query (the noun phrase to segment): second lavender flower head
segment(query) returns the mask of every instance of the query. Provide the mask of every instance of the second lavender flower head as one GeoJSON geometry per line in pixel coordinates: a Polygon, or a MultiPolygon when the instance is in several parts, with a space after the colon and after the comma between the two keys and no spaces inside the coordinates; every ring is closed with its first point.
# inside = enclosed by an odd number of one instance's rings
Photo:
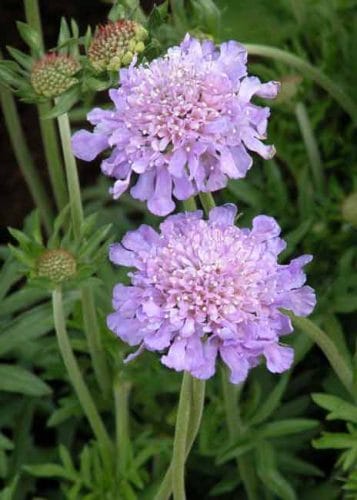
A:
{"type": "Polygon", "coordinates": [[[93,132],[81,130],[73,136],[73,152],[79,158],[90,161],[103,151],[110,149],[111,155],[101,163],[103,173],[116,179],[110,193],[117,199],[130,186],[134,176],[136,182],[130,190],[132,197],[146,202],[151,213],[163,216],[173,211],[175,207],[173,199],[184,200],[200,191],[207,192],[215,191],[226,186],[228,179],[243,178],[253,163],[249,151],[256,152],[265,159],[271,158],[275,152],[274,147],[261,143],[266,136],[269,108],[255,105],[250,101],[254,95],[270,99],[275,97],[279,89],[278,82],[261,83],[257,77],[247,76],[247,52],[241,44],[231,41],[217,47],[210,41],[201,42],[187,35],[181,45],[170,49],[164,57],[136,67],[135,60],[129,68],[120,70],[120,88],[110,90],[110,97],[115,105],[113,110],[92,109],[87,118],[95,127],[93,132]]]}

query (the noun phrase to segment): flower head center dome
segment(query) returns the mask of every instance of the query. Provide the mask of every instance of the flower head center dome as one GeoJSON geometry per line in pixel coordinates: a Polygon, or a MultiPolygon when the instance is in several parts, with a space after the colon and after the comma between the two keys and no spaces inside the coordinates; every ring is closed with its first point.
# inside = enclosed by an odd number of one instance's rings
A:
{"type": "Polygon", "coordinates": [[[232,226],[223,228],[215,225],[208,225],[206,221],[199,221],[195,228],[185,232],[181,236],[173,235],[164,239],[156,254],[147,264],[147,276],[151,281],[155,293],[159,292],[164,308],[168,314],[187,318],[204,326],[205,331],[215,331],[219,324],[222,328],[222,320],[245,319],[259,313],[264,304],[269,304],[274,294],[275,283],[267,278],[264,268],[257,270],[256,262],[258,254],[254,252],[247,239],[239,228],[232,226]]]}
{"type": "Polygon", "coordinates": [[[207,62],[205,67],[196,68],[192,62],[182,59],[182,55],[178,57],[166,57],[153,62],[150,66],[138,68],[137,73],[137,86],[131,89],[132,93],[125,106],[126,119],[126,126],[130,129],[136,129],[146,138],[146,142],[150,145],[153,138],[157,138],[160,142],[157,146],[161,152],[170,144],[177,146],[183,143],[187,144],[197,139],[202,132],[203,127],[224,113],[225,106],[234,95],[229,81],[226,77],[225,86],[221,84],[223,79],[208,78],[211,63],[207,62]]]}

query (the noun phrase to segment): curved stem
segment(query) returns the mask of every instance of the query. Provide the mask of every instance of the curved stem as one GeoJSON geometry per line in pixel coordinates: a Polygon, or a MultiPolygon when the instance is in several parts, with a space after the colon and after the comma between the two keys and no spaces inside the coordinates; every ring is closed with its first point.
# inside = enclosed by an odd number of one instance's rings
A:
{"type": "Polygon", "coordinates": [[[200,192],[199,195],[200,200],[203,207],[206,215],[208,216],[211,209],[215,207],[216,206],[215,203],[214,199],[211,193],[209,192],[200,192]]]}
{"type": "Polygon", "coordinates": [[[39,211],[40,216],[46,230],[47,234],[50,234],[52,226],[52,211],[50,202],[41,179],[37,171],[27,144],[19,117],[15,101],[11,92],[0,86],[0,99],[6,127],[9,134],[10,140],[15,157],[35,204],[39,211]]]}
{"type": "Polygon", "coordinates": [[[309,160],[314,181],[316,190],[321,194],[324,190],[324,183],[323,169],[319,149],[317,143],[306,108],[302,102],[298,102],[295,107],[295,112],[301,133],[305,146],[309,160]]]}
{"type": "MultiPolygon", "coordinates": [[[[186,454],[186,459],[189,454],[199,430],[204,406],[205,386],[205,381],[193,378],[192,381],[192,404],[189,422],[189,428],[187,433],[186,454]]],[[[172,463],[168,469],[160,485],[160,487],[155,497],[155,500],[167,500],[170,496],[172,492],[172,463]]]]}
{"type": "Polygon", "coordinates": [[[266,57],[280,61],[294,67],[298,70],[305,76],[311,79],[321,86],[325,90],[337,101],[344,110],[352,119],[355,123],[357,120],[357,106],[353,99],[348,95],[333,81],[325,74],[310,63],[291,53],[271,46],[251,44],[244,44],[250,56],[251,55],[266,57]]]}
{"type": "Polygon", "coordinates": [[[63,309],[62,290],[59,288],[54,290],[52,296],[54,323],[59,347],[69,378],[79,400],[83,410],[89,422],[98,442],[99,447],[104,466],[111,468],[112,464],[111,455],[112,457],[112,447],[110,439],[84,380],[74,355],[65,325],[65,318],[63,309]]]}
{"type": "MultiPolygon", "coordinates": [[[[62,210],[67,203],[68,197],[63,171],[63,167],[58,143],[58,139],[54,119],[48,119],[44,120],[42,116],[47,114],[50,110],[51,104],[49,103],[42,103],[37,105],[40,129],[45,155],[49,176],[56,204],[58,210],[62,210]]],[[[38,0],[24,0],[25,16],[28,24],[38,32],[40,37],[42,53],[44,51],[44,47],[42,27],[38,0]]]]}
{"type": "Polygon", "coordinates": [[[184,210],[187,211],[195,211],[197,208],[196,202],[194,196],[193,196],[182,202],[184,210]]]}
{"type": "Polygon", "coordinates": [[[64,175],[64,171],[58,141],[57,133],[53,119],[47,119],[41,118],[49,112],[51,107],[50,103],[42,103],[37,106],[38,110],[39,120],[41,134],[48,171],[56,205],[59,211],[63,209],[68,202],[68,195],[64,175]]]}
{"type": "MultiPolygon", "coordinates": [[[[101,340],[101,335],[97,316],[92,288],[86,284],[81,290],[84,330],[87,338],[90,355],[97,380],[105,398],[108,398],[110,394],[110,377],[106,359],[101,340]]],[[[69,119],[66,112],[58,117],[60,135],[65,163],[66,174],[70,200],[70,204],[74,235],[78,243],[80,241],[83,222],[83,211],[78,173],[76,161],[73,155],[71,145],[71,133],[69,119]]]]}
{"type": "Polygon", "coordinates": [[[353,386],[353,375],[352,371],[345,362],[332,340],[328,337],[326,333],[318,327],[310,320],[306,318],[298,317],[289,311],[284,311],[292,320],[293,324],[298,328],[305,332],[319,347],[325,355],[336,374],[349,393],[356,399],[353,386]]]}
{"type": "Polygon", "coordinates": [[[69,194],[72,220],[74,234],[76,239],[79,240],[81,236],[81,229],[83,221],[83,210],[80,191],[80,186],[76,162],[71,149],[71,133],[69,120],[67,112],[57,117],[63,153],[69,194]]]}
{"type": "Polygon", "coordinates": [[[111,396],[111,384],[110,375],[106,358],[101,341],[101,335],[95,304],[93,291],[90,285],[83,285],[81,289],[81,294],[83,318],[84,330],[85,331],[91,358],[98,383],[103,395],[104,399],[108,401],[111,396]]]}
{"type": "Polygon", "coordinates": [[[130,390],[131,388],[130,383],[126,382],[122,382],[116,377],[113,387],[115,406],[116,428],[116,450],[118,457],[118,473],[125,475],[129,464],[130,454],[129,420],[129,413],[128,406],[130,390]]]}
{"type": "MultiPolygon", "coordinates": [[[[227,425],[230,441],[233,443],[242,432],[242,427],[239,410],[238,409],[238,396],[239,388],[231,383],[230,382],[226,371],[222,369],[222,387],[227,425]]],[[[246,457],[240,455],[236,460],[240,477],[241,477],[247,496],[249,500],[258,500],[257,483],[255,473],[249,461],[246,457]]]]}
{"type": "Polygon", "coordinates": [[[172,487],[174,500],[186,500],[185,487],[185,470],[186,450],[190,413],[190,409],[192,398],[192,379],[188,372],[184,372],[181,388],[176,421],[173,450],[172,463],[172,487]]]}

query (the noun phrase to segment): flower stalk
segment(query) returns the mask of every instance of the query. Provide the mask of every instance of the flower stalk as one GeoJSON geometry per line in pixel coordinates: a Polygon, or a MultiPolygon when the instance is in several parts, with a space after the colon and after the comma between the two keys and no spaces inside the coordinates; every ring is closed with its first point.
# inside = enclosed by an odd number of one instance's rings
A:
{"type": "Polygon", "coordinates": [[[177,413],[173,450],[171,474],[173,495],[174,500],[186,500],[185,485],[185,472],[186,450],[188,435],[190,412],[190,408],[192,401],[192,378],[186,371],[183,376],[177,413]]]}
{"type": "MultiPolygon", "coordinates": [[[[110,392],[110,378],[104,351],[103,350],[92,287],[86,285],[81,288],[82,309],[83,313],[84,329],[86,335],[91,358],[97,380],[105,398],[109,398],[110,392]]],[[[68,114],[64,113],[58,117],[58,123],[63,152],[65,163],[66,174],[69,193],[72,220],[75,239],[79,241],[81,237],[81,229],[83,222],[83,211],[78,173],[76,162],[71,149],[71,132],[68,114]]]]}
{"type": "Polygon", "coordinates": [[[42,181],[37,171],[27,144],[19,117],[15,101],[11,92],[0,86],[0,96],[1,106],[13,151],[16,159],[34,202],[38,209],[47,234],[51,233],[52,221],[53,218],[51,204],[46,192],[42,181]]]}
{"type": "Polygon", "coordinates": [[[88,388],[84,381],[83,377],[79,368],[73,352],[66,328],[63,306],[62,291],[60,286],[53,291],[52,299],[54,323],[59,347],[69,378],[79,400],[83,410],[90,424],[94,434],[97,440],[104,466],[110,469],[112,465],[112,447],[110,439],[99,414],[88,388]]]}
{"type": "MultiPolygon", "coordinates": [[[[50,181],[54,197],[58,210],[63,209],[67,203],[68,198],[65,180],[63,174],[63,168],[54,119],[43,119],[49,112],[52,106],[48,101],[37,105],[41,135],[50,181]]],[[[44,50],[42,28],[38,0],[24,0],[25,16],[28,24],[38,32],[41,43],[42,53],[44,50]]]]}

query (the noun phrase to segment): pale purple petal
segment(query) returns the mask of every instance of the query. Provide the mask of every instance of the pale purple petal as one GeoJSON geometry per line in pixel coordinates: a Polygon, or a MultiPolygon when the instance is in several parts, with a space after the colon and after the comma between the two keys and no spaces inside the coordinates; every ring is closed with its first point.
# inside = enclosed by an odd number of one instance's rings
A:
{"type": "Polygon", "coordinates": [[[108,138],[105,134],[91,133],[84,130],[80,130],[73,135],[72,140],[72,150],[74,155],[78,158],[85,161],[91,161],[95,159],[100,153],[108,147],[108,138]]]}
{"type": "Polygon", "coordinates": [[[174,198],[184,200],[200,191],[209,192],[225,187],[229,179],[243,178],[252,164],[251,151],[269,160],[275,152],[274,147],[263,144],[266,134],[269,115],[269,109],[250,102],[254,95],[272,99],[278,91],[278,82],[261,83],[257,77],[247,77],[247,50],[236,41],[229,41],[216,46],[211,40],[199,40],[187,34],[180,46],[170,47],[164,56],[138,65],[135,57],[129,68],[121,69],[119,88],[108,91],[114,109],[94,108],[88,115],[88,119],[94,126],[94,133],[79,131],[73,138],[73,148],[75,155],[89,162],[105,149],[110,148],[112,152],[111,156],[102,162],[102,173],[115,179],[114,186],[110,191],[115,199],[119,198],[130,185],[132,178],[130,174],[135,173],[136,185],[129,191],[133,197],[146,202],[150,211],[157,215],[166,215],[175,209],[174,198]]]}
{"type": "Polygon", "coordinates": [[[268,370],[274,373],[281,373],[289,369],[292,365],[294,358],[294,351],[291,347],[283,346],[276,344],[269,344],[264,350],[264,355],[266,359],[267,365],[268,370]]]}

